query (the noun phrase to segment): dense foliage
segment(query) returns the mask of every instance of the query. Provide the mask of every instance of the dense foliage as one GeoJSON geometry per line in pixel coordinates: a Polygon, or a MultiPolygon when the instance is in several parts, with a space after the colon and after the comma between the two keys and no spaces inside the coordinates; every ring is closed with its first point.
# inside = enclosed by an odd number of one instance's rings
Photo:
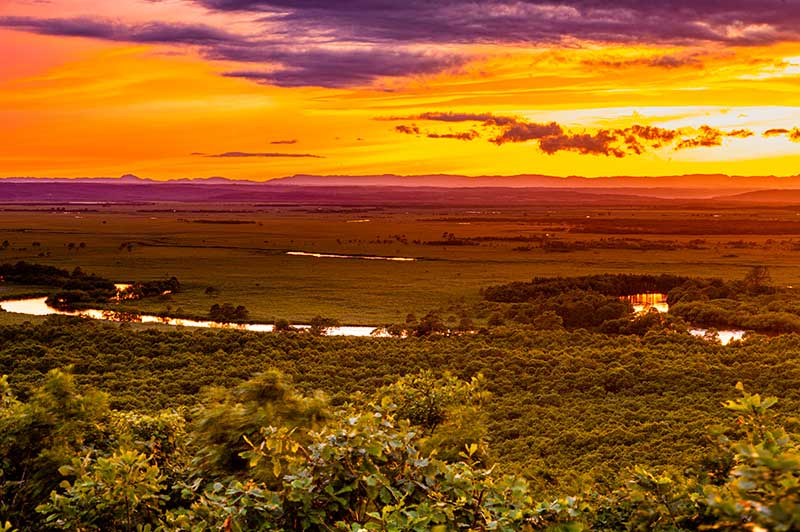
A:
{"type": "Polygon", "coordinates": [[[0,264],[0,281],[12,284],[29,285],[46,287],[50,293],[47,299],[47,304],[53,307],[63,309],[74,309],[89,308],[96,305],[105,306],[113,299],[137,299],[178,292],[180,288],[180,282],[174,277],[165,280],[145,281],[137,281],[118,293],[114,282],[94,274],[90,274],[77,267],[71,272],[51,266],[20,261],[14,264],[0,264]]]}
{"type": "Polygon", "coordinates": [[[215,303],[209,308],[208,318],[214,321],[226,323],[229,322],[239,322],[247,320],[249,317],[249,311],[242,305],[235,306],[230,303],[223,303],[222,305],[215,303]]]}
{"type": "Polygon", "coordinates": [[[113,409],[154,412],[164,408],[194,405],[202,389],[208,386],[232,387],[268,368],[280,369],[305,395],[321,389],[336,406],[350,400],[353,393],[369,394],[403,376],[424,370],[447,371],[466,381],[482,373],[491,398],[482,404],[492,456],[502,470],[525,473],[537,491],[578,482],[583,475],[613,483],[618,469],[640,463],[656,465],[693,462],[711,447],[704,434],[733,383],[741,379],[749,386],[784,398],[782,414],[796,408],[800,399],[800,336],[786,335],[775,338],[756,337],[724,347],[685,334],[649,332],[643,336],[613,336],[577,331],[498,327],[481,334],[398,339],[388,338],[320,337],[298,333],[274,334],[203,330],[136,330],[127,325],[114,326],[73,318],[51,317],[44,324],[0,327],[0,373],[6,373],[21,399],[31,397],[40,379],[50,370],[71,365],[77,382],[109,393],[113,409]]]}
{"type": "Polygon", "coordinates": [[[53,369],[27,400],[18,400],[4,376],[0,381],[0,506],[6,531],[15,527],[22,531],[198,531],[302,530],[373,531],[435,530],[514,531],[648,530],[677,532],[699,530],[795,530],[800,519],[800,440],[778,424],[770,409],[777,399],[749,394],[738,384],[742,397],[724,405],[737,416],[734,439],[716,436],[716,448],[700,462],[665,468],[636,467],[621,473],[624,480],[616,489],[588,484],[567,496],[536,495],[527,480],[488,468],[481,457],[482,438],[466,439],[460,451],[453,441],[436,440],[436,435],[469,433],[470,423],[458,414],[464,405],[479,406],[483,392],[480,378],[469,383],[427,373],[417,374],[335,408],[323,396],[308,397],[298,393],[280,373],[269,371],[232,389],[211,389],[187,415],[170,410],[153,414],[111,410],[105,394],[81,391],[70,375],[53,369]]]}
{"type": "Polygon", "coordinates": [[[643,293],[666,293],[690,280],[691,278],[672,275],[607,274],[576,277],[558,277],[536,278],[529,282],[518,282],[489,287],[484,290],[484,298],[490,301],[513,303],[525,302],[535,299],[554,297],[567,292],[578,290],[598,293],[606,296],[617,297],[628,296],[643,293]]]}
{"type": "Polygon", "coordinates": [[[80,290],[89,292],[97,290],[115,291],[113,282],[93,274],[87,274],[77,267],[71,272],[51,266],[29,263],[21,261],[14,264],[7,263],[0,265],[0,276],[4,282],[27,285],[37,285],[55,287],[65,290],[80,290]]]}
{"type": "Polygon", "coordinates": [[[590,328],[608,333],[643,334],[653,327],[686,330],[690,324],[699,327],[738,329],[777,334],[800,331],[800,292],[790,287],[779,288],[771,286],[769,273],[765,267],[757,266],[752,268],[742,280],[730,281],[663,275],[658,276],[626,274],[560,278],[536,278],[526,283],[520,282],[490,287],[484,291],[484,300],[499,306],[493,310],[505,319],[522,324],[552,323],[552,313],[559,317],[563,326],[569,328],[590,328]],[[642,318],[631,316],[632,309],[619,299],[626,296],[649,293],[665,294],[670,307],[668,316],[642,318]]]}

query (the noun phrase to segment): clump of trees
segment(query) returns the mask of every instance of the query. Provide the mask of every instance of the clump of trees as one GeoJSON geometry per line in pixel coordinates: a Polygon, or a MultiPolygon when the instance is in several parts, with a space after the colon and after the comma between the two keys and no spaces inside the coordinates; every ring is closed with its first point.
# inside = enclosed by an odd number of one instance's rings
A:
{"type": "MultiPolygon", "coordinates": [[[[86,273],[79,266],[70,271],[50,266],[21,261],[14,264],[0,264],[0,278],[7,283],[44,286],[59,288],[47,297],[47,304],[58,309],[77,309],[106,304],[118,294],[113,281],[94,274],[86,273]]],[[[126,299],[138,299],[180,290],[180,284],[176,276],[169,279],[134,283],[119,296],[126,299]]]]}
{"type": "Polygon", "coordinates": [[[534,325],[538,322],[549,321],[542,318],[545,313],[555,313],[567,329],[587,328],[615,334],[644,334],[653,329],[672,330],[686,330],[690,324],[700,327],[730,328],[777,334],[800,331],[800,292],[789,288],[778,288],[772,285],[768,269],[763,266],[753,266],[741,280],[693,278],[669,275],[658,276],[625,274],[575,277],[536,278],[526,283],[519,282],[489,287],[483,291],[485,304],[494,304],[494,326],[509,321],[516,323],[534,325]],[[631,307],[619,298],[640,293],[666,293],[670,317],[634,316],[631,307]]]}
{"type": "Polygon", "coordinates": [[[578,291],[593,292],[606,296],[618,298],[643,293],[669,293],[672,289],[682,285],[692,278],[672,275],[603,274],[577,277],[538,277],[529,282],[515,282],[507,284],[487,287],[483,292],[484,298],[488,301],[507,303],[520,303],[545,298],[554,297],[567,292],[578,291]]]}
{"type": "Polygon", "coordinates": [[[328,330],[339,326],[340,325],[339,321],[333,318],[323,317],[318,315],[310,319],[308,331],[311,335],[320,336],[327,334],[328,330]]]}
{"type": "Polygon", "coordinates": [[[235,306],[230,303],[223,303],[222,305],[215,303],[210,307],[208,315],[210,320],[219,322],[228,323],[248,321],[249,317],[249,311],[242,305],[235,306]]]}
{"type": "Polygon", "coordinates": [[[121,292],[118,296],[122,299],[139,299],[161,295],[178,293],[181,289],[181,285],[178,279],[174,275],[168,279],[148,281],[137,281],[121,292]]]}
{"type": "Polygon", "coordinates": [[[100,290],[104,290],[113,294],[115,289],[112,281],[93,274],[88,274],[78,267],[71,271],[49,266],[20,261],[14,264],[7,263],[0,265],[0,276],[6,282],[16,284],[37,285],[55,287],[71,291],[84,291],[88,292],[100,290]]]}

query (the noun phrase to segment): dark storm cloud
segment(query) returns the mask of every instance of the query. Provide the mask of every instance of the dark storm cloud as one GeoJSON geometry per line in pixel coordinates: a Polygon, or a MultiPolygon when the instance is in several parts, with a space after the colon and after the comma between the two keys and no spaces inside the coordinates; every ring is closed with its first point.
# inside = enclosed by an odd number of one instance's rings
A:
{"type": "MultiPolygon", "coordinates": [[[[525,118],[487,113],[457,113],[427,112],[411,116],[379,117],[378,120],[415,120],[437,122],[476,122],[493,133],[488,140],[496,145],[534,141],[541,151],[547,154],[568,151],[586,155],[602,155],[620,158],[632,155],[640,155],[650,150],[671,146],[676,150],[705,147],[720,146],[726,137],[745,138],[753,136],[755,132],[745,129],[725,131],[705,125],[696,129],[690,128],[671,129],[644,125],[634,125],[624,128],[601,128],[591,132],[575,132],[556,122],[543,123],[529,122],[525,118]]],[[[466,134],[441,133],[433,132],[426,133],[427,138],[459,138],[465,140],[473,140],[481,136],[477,131],[471,130],[466,134]]],[[[416,124],[395,126],[395,131],[408,134],[420,134],[421,130],[416,124]]],[[[797,129],[797,141],[800,142],[800,129],[797,129]]]]}
{"type": "Polygon", "coordinates": [[[466,43],[543,43],[574,39],[610,42],[678,43],[713,41],[740,44],[757,44],[796,39],[800,33],[800,3],[796,0],[762,0],[756,3],[749,0],[672,0],[666,3],[647,0],[447,0],[433,2],[426,0],[338,0],[195,0],[211,10],[249,12],[262,15],[291,27],[295,34],[333,35],[340,40],[367,42],[466,43]]]}
{"type": "Polygon", "coordinates": [[[217,28],[201,24],[185,24],[158,22],[130,25],[108,20],[85,17],[62,19],[7,16],[0,18],[0,27],[15,29],[46,35],[95,38],[105,40],[144,43],[214,45],[225,42],[235,42],[241,38],[217,28]]]}
{"type": "Polygon", "coordinates": [[[344,87],[369,84],[377,78],[432,74],[463,64],[467,59],[462,56],[441,55],[430,52],[416,52],[392,50],[362,49],[345,49],[341,50],[314,48],[298,51],[271,46],[265,47],[236,45],[212,47],[207,54],[208,58],[239,62],[262,63],[278,63],[284,66],[269,71],[249,70],[226,72],[225,76],[249,79],[258,83],[271,84],[288,87],[305,86],[344,87]]]}
{"type": "MultiPolygon", "coordinates": [[[[461,66],[471,58],[464,51],[454,52],[459,44],[542,45],[574,44],[583,41],[625,44],[701,45],[709,42],[748,45],[800,40],[800,0],[673,0],[666,2],[639,0],[403,0],[194,0],[195,4],[212,11],[235,12],[239,18],[251,20],[252,35],[235,35],[228,27],[157,21],[140,25],[92,17],[68,18],[0,17],[0,26],[41,34],[94,38],[117,41],[197,46],[207,58],[243,64],[226,74],[260,83],[290,87],[303,86],[346,87],[370,85],[380,78],[430,75],[461,66]]],[[[699,56],[678,54],[631,60],[598,60],[596,67],[623,67],[636,63],[656,68],[701,67],[699,56]]]]}
{"type": "Polygon", "coordinates": [[[411,51],[401,48],[389,50],[371,46],[351,47],[338,49],[290,43],[283,39],[238,35],[208,25],[154,22],[143,24],[127,24],[106,19],[86,17],[59,19],[9,16],[0,18],[0,26],[40,34],[60,36],[93,38],[105,40],[149,44],[162,44],[199,46],[202,53],[209,59],[259,65],[257,69],[246,69],[223,73],[228,77],[244,78],[259,83],[290,87],[303,86],[344,87],[369,84],[379,77],[395,77],[436,73],[463,64],[469,58],[455,54],[444,55],[433,52],[411,51]]]}
{"type": "Polygon", "coordinates": [[[311,154],[306,154],[302,153],[298,154],[292,153],[262,152],[250,152],[233,151],[216,154],[207,154],[196,152],[194,152],[190,155],[195,155],[213,158],[248,158],[252,157],[257,158],[279,158],[283,157],[292,158],[323,158],[322,156],[311,154]]]}

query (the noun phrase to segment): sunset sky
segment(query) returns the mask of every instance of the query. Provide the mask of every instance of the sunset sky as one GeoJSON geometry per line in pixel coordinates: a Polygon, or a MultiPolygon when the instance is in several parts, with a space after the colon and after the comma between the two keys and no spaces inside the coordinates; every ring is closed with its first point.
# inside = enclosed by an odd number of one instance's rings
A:
{"type": "Polygon", "coordinates": [[[706,173],[800,175],[800,0],[671,0],[466,1],[462,0],[3,0],[0,4],[0,166],[1,176],[116,176],[127,173],[157,179],[216,176],[260,180],[300,173],[327,174],[456,174],[647,175],[706,173]]]}

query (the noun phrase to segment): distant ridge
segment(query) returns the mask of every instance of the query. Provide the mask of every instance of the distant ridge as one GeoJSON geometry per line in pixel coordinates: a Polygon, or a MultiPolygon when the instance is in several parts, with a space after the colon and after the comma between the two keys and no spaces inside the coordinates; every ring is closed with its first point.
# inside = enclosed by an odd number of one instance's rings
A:
{"type": "Polygon", "coordinates": [[[417,175],[397,175],[393,174],[352,176],[346,175],[334,175],[324,176],[300,174],[283,178],[273,179],[268,183],[303,186],[419,186],[457,188],[467,187],[556,188],[601,188],[620,189],[629,188],[652,189],[668,189],[672,188],[734,191],[740,192],[770,188],[800,188],[800,175],[781,177],[772,175],[764,176],[731,176],[724,174],[698,174],[655,176],[615,176],[593,177],[571,176],[561,177],[538,174],[471,176],[443,174],[417,175]]]}
{"type": "Polygon", "coordinates": [[[800,204],[800,188],[796,189],[762,190],[714,198],[716,200],[727,202],[742,202],[760,204],[800,204]]]}
{"type": "Polygon", "coordinates": [[[624,189],[628,188],[665,190],[672,189],[701,190],[709,191],[708,197],[761,190],[800,189],[800,175],[788,176],[732,176],[724,174],[697,174],[654,176],[614,176],[592,177],[571,176],[563,177],[539,174],[499,175],[470,176],[450,174],[399,175],[395,174],[367,175],[321,175],[299,174],[265,181],[237,180],[219,176],[204,178],[186,178],[167,180],[157,180],[144,178],[131,174],[126,174],[119,177],[89,177],[69,178],[47,177],[14,177],[0,178],[0,183],[101,183],[126,185],[159,184],[222,185],[327,187],[358,186],[471,188],[477,187],[603,189],[624,189]]]}
{"type": "Polygon", "coordinates": [[[219,176],[191,179],[187,178],[162,181],[126,174],[119,177],[52,178],[18,177],[0,178],[0,202],[100,202],[161,201],[304,202],[323,203],[348,202],[377,203],[406,201],[416,204],[446,200],[447,195],[477,205],[482,195],[490,202],[502,198],[510,204],[540,204],[556,201],[596,202],[601,201],[615,203],[626,197],[639,202],[664,200],[709,201],[721,203],[753,202],[800,204],[800,176],[730,176],[722,174],[703,174],[649,177],[635,176],[616,176],[589,178],[576,176],[562,177],[533,174],[506,176],[470,176],[442,174],[401,176],[393,174],[353,176],[337,176],[297,175],[265,181],[234,180],[219,176]]]}

